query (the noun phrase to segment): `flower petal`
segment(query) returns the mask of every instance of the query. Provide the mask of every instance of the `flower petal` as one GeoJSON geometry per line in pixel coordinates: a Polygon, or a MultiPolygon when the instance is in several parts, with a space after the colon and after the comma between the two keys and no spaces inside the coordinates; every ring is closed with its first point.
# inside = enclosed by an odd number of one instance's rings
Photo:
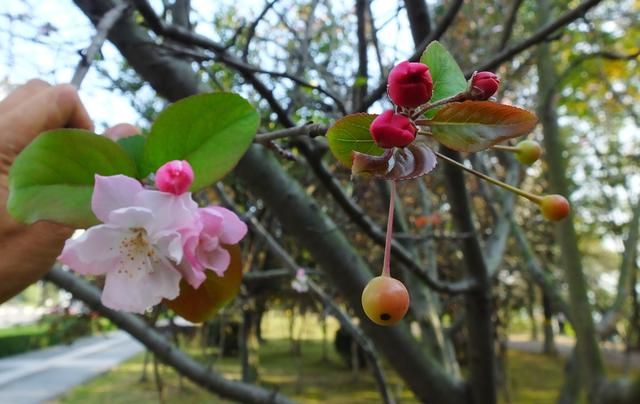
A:
{"type": "Polygon", "coordinates": [[[133,206],[137,194],[144,189],[137,180],[123,175],[105,176],[95,175],[95,184],[92,199],[92,209],[97,218],[103,222],[107,222],[110,213],[115,210],[125,207],[133,206]]]}
{"type": "Polygon", "coordinates": [[[193,226],[193,223],[198,220],[197,209],[197,205],[191,197],[191,193],[185,193],[181,195],[174,195],[169,193],[146,190],[139,193],[136,198],[137,206],[141,206],[147,208],[153,212],[155,218],[151,227],[147,229],[150,234],[166,230],[172,231],[193,226]]]}
{"type": "MultiPolygon", "coordinates": [[[[140,313],[144,313],[146,309],[161,302],[164,298],[173,299],[179,295],[179,289],[180,273],[164,259],[153,261],[146,259],[144,268],[133,267],[126,262],[125,270],[112,271],[107,274],[101,302],[107,307],[117,310],[140,313]]],[[[137,264],[141,263],[136,260],[137,264]]]]}
{"type": "Polygon", "coordinates": [[[58,260],[62,263],[69,266],[77,273],[88,275],[98,275],[107,273],[114,268],[118,260],[120,243],[127,234],[120,229],[105,225],[100,225],[89,228],[81,236],[75,239],[68,239],[58,260]]]}
{"type": "Polygon", "coordinates": [[[167,257],[177,264],[181,262],[183,258],[183,247],[181,234],[177,232],[171,232],[168,231],[164,232],[156,233],[153,243],[161,256],[167,257]]]}
{"type": "Polygon", "coordinates": [[[233,211],[219,206],[211,206],[206,208],[200,209],[201,212],[205,210],[205,214],[215,213],[223,217],[222,228],[222,232],[219,236],[221,243],[226,244],[236,244],[247,234],[247,226],[233,211]]]}
{"type": "Polygon", "coordinates": [[[213,271],[219,276],[223,276],[230,263],[231,258],[229,253],[226,249],[222,248],[216,248],[216,249],[207,251],[203,249],[199,249],[197,253],[197,257],[200,262],[204,267],[213,271]]]}
{"type": "Polygon", "coordinates": [[[136,228],[146,228],[152,225],[155,219],[151,210],[140,207],[125,207],[112,211],[109,215],[107,224],[125,229],[136,228]]]}
{"type": "Polygon", "coordinates": [[[184,278],[193,288],[198,289],[206,278],[206,274],[204,273],[203,269],[199,269],[195,268],[187,262],[185,261],[178,266],[178,269],[184,278]]]}

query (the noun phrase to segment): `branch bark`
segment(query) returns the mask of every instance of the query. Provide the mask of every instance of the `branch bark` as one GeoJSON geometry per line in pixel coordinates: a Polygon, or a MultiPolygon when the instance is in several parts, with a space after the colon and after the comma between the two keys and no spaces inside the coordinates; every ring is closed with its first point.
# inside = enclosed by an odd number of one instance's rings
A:
{"type": "MultiPolygon", "coordinates": [[[[284,228],[308,250],[318,264],[334,282],[363,323],[363,328],[420,400],[433,403],[464,402],[466,395],[464,383],[447,375],[432,358],[426,355],[417,345],[408,328],[403,326],[383,329],[370,323],[361,308],[360,293],[371,276],[369,268],[343,234],[306,193],[299,184],[286,173],[270,153],[258,146],[252,146],[240,162],[234,173],[260,198],[269,206],[284,228]]],[[[157,55],[155,41],[129,17],[120,21],[109,37],[127,60],[160,94],[170,100],[175,100],[197,93],[200,88],[196,75],[183,62],[165,55],[157,55]]],[[[94,22],[114,4],[109,0],[73,0],[94,22]]],[[[291,127],[291,122],[283,109],[275,110],[279,106],[272,93],[259,81],[250,82],[259,94],[265,97],[276,113],[291,127]]]]}
{"type": "Polygon", "coordinates": [[[126,331],[142,343],[159,358],[198,385],[213,393],[232,399],[247,403],[274,403],[289,404],[293,402],[276,391],[271,391],[254,385],[228,380],[217,373],[206,369],[206,367],[195,361],[174,346],[160,334],[149,326],[142,318],[131,314],[112,310],[103,306],[100,300],[100,291],[94,286],[70,273],[54,267],[45,278],[59,287],[68,291],[76,298],[84,302],[94,310],[109,319],[120,328],[126,331]]]}

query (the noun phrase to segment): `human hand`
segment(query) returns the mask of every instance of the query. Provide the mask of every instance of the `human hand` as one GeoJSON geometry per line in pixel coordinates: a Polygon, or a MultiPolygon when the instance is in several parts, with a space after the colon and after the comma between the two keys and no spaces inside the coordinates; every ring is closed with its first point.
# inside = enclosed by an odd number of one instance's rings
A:
{"type": "MultiPolygon", "coordinates": [[[[74,87],[67,84],[53,86],[41,80],[32,80],[14,90],[7,98],[0,102],[0,303],[7,300],[30,284],[41,278],[49,269],[62,249],[64,242],[72,233],[73,229],[66,226],[48,222],[40,222],[30,225],[25,225],[17,222],[7,213],[8,181],[9,169],[17,155],[40,133],[47,130],[66,127],[93,130],[93,124],[74,87]]],[[[137,129],[130,125],[119,125],[111,129],[122,135],[123,131],[129,134],[137,133],[137,129]]]]}

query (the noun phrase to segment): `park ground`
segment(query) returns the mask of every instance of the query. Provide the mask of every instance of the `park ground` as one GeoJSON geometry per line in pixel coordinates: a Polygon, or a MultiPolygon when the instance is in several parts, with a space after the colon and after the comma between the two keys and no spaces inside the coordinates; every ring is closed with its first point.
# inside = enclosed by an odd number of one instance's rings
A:
{"type": "MultiPolygon", "coordinates": [[[[294,328],[294,334],[300,341],[299,348],[287,335],[288,326],[283,318],[271,318],[264,322],[264,335],[267,341],[260,346],[257,365],[260,383],[264,386],[277,389],[300,403],[375,403],[380,401],[374,381],[367,370],[352,372],[335,351],[331,341],[323,342],[314,318],[308,317],[299,320],[294,328]]],[[[232,402],[220,399],[212,400],[211,394],[180,377],[169,366],[159,365],[156,374],[151,360],[143,373],[145,355],[140,353],[98,377],[76,387],[54,400],[49,404],[112,403],[178,403],[182,404],[208,402],[225,403],[232,402]]],[[[529,341],[525,335],[517,335],[512,338],[506,362],[508,373],[508,383],[501,388],[501,402],[506,403],[505,394],[509,394],[511,403],[527,404],[554,403],[564,379],[564,357],[569,353],[573,343],[572,338],[560,337],[557,341],[559,356],[551,357],[539,354],[541,348],[540,343],[529,341]]],[[[238,357],[219,358],[215,349],[204,349],[196,343],[186,350],[199,360],[211,364],[212,368],[230,378],[237,379],[242,378],[238,357]]],[[[633,356],[628,362],[625,354],[611,346],[604,349],[604,355],[611,375],[623,375],[627,367],[632,374],[639,375],[640,356],[633,356]]],[[[418,403],[409,390],[391,370],[387,368],[387,376],[399,403],[418,403]]],[[[330,322],[328,335],[333,335],[337,325],[330,322]]]]}

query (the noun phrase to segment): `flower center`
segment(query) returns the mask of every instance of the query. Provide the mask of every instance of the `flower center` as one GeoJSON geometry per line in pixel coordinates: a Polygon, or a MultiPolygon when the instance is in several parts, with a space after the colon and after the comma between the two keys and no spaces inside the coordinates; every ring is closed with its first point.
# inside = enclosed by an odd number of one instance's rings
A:
{"type": "Polygon", "coordinates": [[[125,274],[131,278],[140,276],[150,272],[154,269],[150,261],[154,261],[158,259],[156,252],[149,241],[147,231],[142,228],[131,228],[128,236],[123,238],[119,247],[119,252],[120,258],[118,264],[118,273],[125,274]]]}

